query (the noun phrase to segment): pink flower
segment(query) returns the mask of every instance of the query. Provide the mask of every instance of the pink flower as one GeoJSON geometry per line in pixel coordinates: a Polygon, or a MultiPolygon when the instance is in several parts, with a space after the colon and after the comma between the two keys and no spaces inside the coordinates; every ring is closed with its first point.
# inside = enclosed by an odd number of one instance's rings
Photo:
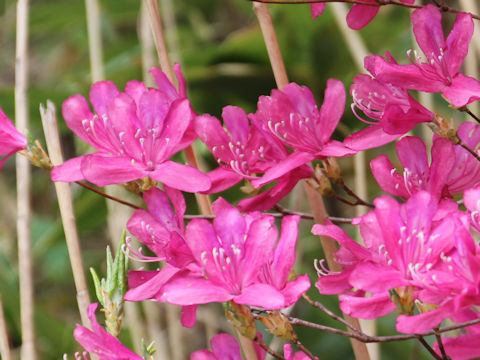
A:
{"type": "MultiPolygon", "coordinates": [[[[422,140],[416,137],[405,137],[396,143],[397,154],[404,168],[402,175],[398,173],[386,155],[381,155],[370,162],[373,175],[382,189],[390,194],[403,197],[409,197],[414,193],[424,189],[438,198],[443,197],[452,197],[480,183],[480,163],[467,151],[460,146],[454,146],[449,140],[441,138],[434,138],[431,154],[432,162],[429,166],[425,145],[422,140]]],[[[461,124],[458,130],[458,136],[474,150],[480,142],[480,127],[469,121],[461,124]]]]}
{"type": "Polygon", "coordinates": [[[479,186],[466,190],[463,197],[465,206],[470,213],[471,219],[471,224],[480,232],[480,188],[479,186]]]}
{"type": "MultiPolygon", "coordinates": [[[[479,344],[480,338],[480,327],[477,325],[471,326],[466,329],[466,333],[454,338],[450,337],[443,338],[442,342],[446,353],[453,360],[461,360],[476,359],[480,358],[480,348],[479,344]]],[[[434,343],[434,347],[437,353],[441,355],[441,353],[438,347],[438,343],[434,343]]]]}
{"type": "Polygon", "coordinates": [[[318,109],[311,91],[306,87],[291,83],[284,87],[283,91],[273,90],[270,96],[264,96],[260,97],[256,114],[252,115],[252,121],[264,130],[269,132],[274,136],[278,138],[287,146],[293,149],[293,153],[273,167],[267,170],[260,179],[251,180],[254,187],[259,187],[317,158],[336,157],[341,157],[354,154],[357,152],[346,147],[343,143],[330,139],[344,111],[346,95],[343,84],[339,80],[328,79],[324,102],[320,110],[318,109]]]}
{"type": "Polygon", "coordinates": [[[6,116],[0,107],[0,156],[4,156],[0,161],[0,169],[7,159],[17,152],[27,147],[27,140],[25,136],[18,131],[12,123],[10,119],[6,116]]]}
{"type": "Polygon", "coordinates": [[[284,356],[286,360],[309,360],[310,358],[304,352],[300,351],[293,353],[292,348],[293,347],[289,344],[285,344],[284,347],[284,356]]]}
{"type": "Polygon", "coordinates": [[[186,208],[185,201],[180,191],[164,186],[165,193],[157,188],[152,188],[146,192],[143,197],[149,210],[137,209],[127,223],[127,227],[131,234],[144,244],[150,248],[158,257],[152,258],[146,257],[141,254],[132,254],[149,261],[165,261],[179,268],[184,266],[193,261],[193,257],[184,240],[184,227],[183,218],[186,208]],[[173,205],[173,211],[169,200],[171,200],[173,205]]]}
{"type": "Polygon", "coordinates": [[[301,277],[291,284],[287,282],[286,275],[290,270],[292,255],[288,255],[291,251],[292,237],[296,237],[296,219],[284,220],[284,227],[277,249],[273,251],[277,237],[277,230],[273,223],[273,217],[256,212],[243,215],[220,197],[213,205],[216,216],[212,224],[204,219],[193,219],[187,227],[186,241],[196,260],[196,264],[201,269],[201,273],[186,269],[176,274],[163,286],[160,300],[179,305],[190,305],[233,300],[235,303],[262,307],[266,309],[278,309],[291,305],[290,301],[295,301],[305,289],[305,279],[301,277]],[[269,270],[279,271],[273,274],[264,274],[269,270]]]}
{"type": "MultiPolygon", "coordinates": [[[[212,351],[206,350],[200,350],[192,353],[190,359],[193,360],[242,360],[241,351],[240,347],[235,338],[231,335],[222,333],[217,335],[212,338],[210,342],[212,351]]],[[[265,358],[266,352],[255,343],[255,350],[257,354],[258,359],[261,360],[265,358]]]]}
{"type": "MultiPolygon", "coordinates": [[[[370,23],[374,18],[377,14],[380,8],[379,3],[375,0],[367,0],[363,2],[371,2],[373,6],[358,4],[353,5],[346,18],[348,26],[353,30],[357,30],[361,29],[370,23]]],[[[319,3],[317,4],[311,4],[312,17],[315,18],[322,14],[325,7],[325,3],[319,3]]],[[[401,0],[399,1],[405,4],[413,4],[415,0],[401,0]]]]}
{"type": "MultiPolygon", "coordinates": [[[[364,150],[380,146],[392,141],[409,131],[419,123],[432,121],[434,118],[434,114],[422,106],[409,95],[406,89],[384,82],[365,74],[359,74],[354,79],[354,84],[349,88],[353,99],[352,110],[357,118],[371,126],[365,129],[355,133],[346,138],[344,142],[348,147],[357,150],[364,150]],[[361,111],[368,117],[374,121],[365,120],[357,113],[356,108],[361,111]]],[[[365,58],[365,68],[372,73],[372,62],[373,56],[369,56],[365,58]]],[[[393,62],[395,61],[387,53],[387,57],[393,62]]]]}
{"type": "Polygon", "coordinates": [[[468,52],[468,48],[473,32],[474,27],[471,14],[465,13],[458,14],[453,28],[445,41],[441,21],[441,14],[438,8],[431,4],[412,12],[413,29],[417,42],[427,58],[427,62],[422,62],[422,59],[415,54],[415,58],[411,59],[412,65],[399,65],[388,61],[379,56],[375,56],[372,60],[373,74],[376,78],[399,87],[428,92],[441,92],[454,107],[462,107],[480,98],[480,82],[475,79],[458,72],[468,52]]]}
{"type": "Polygon", "coordinates": [[[419,333],[424,332],[439,325],[444,319],[449,318],[456,322],[461,322],[478,318],[478,305],[480,301],[480,248],[468,231],[465,219],[457,218],[455,222],[455,249],[440,252],[438,264],[427,273],[419,274],[418,281],[424,287],[419,293],[419,299],[424,302],[439,305],[434,309],[414,316],[400,315],[397,320],[397,330],[406,333],[419,333]]]}
{"type": "MultiPolygon", "coordinates": [[[[216,193],[227,189],[243,179],[250,181],[257,179],[259,174],[263,173],[287,157],[288,153],[278,139],[272,138],[269,134],[265,134],[254,126],[250,125],[246,114],[240,107],[228,106],[223,109],[222,116],[226,129],[223,128],[219,120],[209,115],[203,115],[196,118],[195,128],[199,137],[207,146],[214,156],[220,167],[208,173],[213,185],[207,193],[216,193]]],[[[261,210],[268,210],[289,193],[301,178],[309,177],[313,174],[311,168],[307,166],[302,166],[280,177],[276,185],[268,190],[252,198],[240,201],[239,208],[244,211],[261,210]]]]}
{"type": "MultiPolygon", "coordinates": [[[[449,252],[454,246],[454,236],[455,226],[451,216],[445,216],[452,213],[451,209],[445,212],[429,193],[422,191],[415,194],[402,206],[387,196],[375,199],[375,210],[356,220],[365,243],[365,247],[352,240],[342,229],[333,225],[315,225],[312,230],[313,234],[327,236],[340,242],[340,248],[336,254],[336,261],[344,267],[342,272],[320,277],[316,285],[322,294],[337,294],[353,288],[359,289],[356,293],[347,293],[340,296],[342,312],[360,318],[375,318],[393,311],[396,307],[388,294],[393,290],[405,301],[405,305],[413,305],[415,287],[421,274],[428,272],[440,262],[440,254],[449,252]],[[367,292],[374,294],[370,297],[364,297],[367,292]]],[[[320,275],[327,275],[323,271],[320,275]]]]}
{"type": "Polygon", "coordinates": [[[190,135],[185,136],[190,125],[193,115],[189,102],[184,93],[184,81],[177,64],[176,71],[180,84],[180,94],[166,78],[164,74],[155,69],[152,71],[160,89],[147,89],[143,83],[136,81],[128,82],[123,93],[119,92],[115,85],[109,81],[96,82],[91,88],[90,99],[97,114],[92,113],[85,98],[80,95],[74,95],[65,101],[62,108],[65,120],[75,134],[95,148],[97,152],[72,159],[52,171],[52,180],[69,182],[85,179],[99,186],[122,183],[148,177],[177,189],[192,192],[207,190],[210,186],[210,181],[207,176],[190,166],[177,163],[169,160],[175,153],[184,148],[193,140],[190,135]]]}
{"type": "Polygon", "coordinates": [[[93,331],[90,330],[83,326],[77,325],[74,331],[74,337],[88,352],[99,356],[100,360],[142,360],[144,359],[121,344],[119,340],[104,330],[98,323],[95,316],[95,312],[98,306],[97,302],[89,305],[88,310],[88,316],[90,320],[93,331]]]}

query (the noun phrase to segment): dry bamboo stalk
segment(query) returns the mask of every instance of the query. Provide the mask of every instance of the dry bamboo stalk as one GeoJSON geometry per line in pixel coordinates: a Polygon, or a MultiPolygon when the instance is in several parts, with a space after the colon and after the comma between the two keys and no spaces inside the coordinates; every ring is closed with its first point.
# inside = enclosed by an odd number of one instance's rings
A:
{"type": "MultiPolygon", "coordinates": [[[[176,84],[176,80],[169,56],[165,41],[157,0],[145,0],[150,17],[150,22],[157,52],[161,68],[173,85],[176,84]]],[[[209,196],[196,193],[195,195],[202,214],[207,215],[212,215],[211,204],[209,196]]],[[[184,150],[187,161],[188,164],[199,169],[199,165],[193,145],[188,147],[184,150]]]]}
{"type": "MultiPolygon", "coordinates": [[[[350,53],[356,65],[360,72],[364,72],[364,58],[370,54],[365,45],[363,40],[357,31],[351,30],[347,25],[345,20],[347,15],[347,8],[345,3],[332,3],[331,6],[336,22],[348,47],[350,53]]],[[[365,152],[363,151],[358,153],[353,157],[354,167],[354,188],[356,193],[363,199],[368,199],[366,163],[365,152]]],[[[364,320],[360,319],[359,322],[364,331],[370,335],[376,335],[376,320],[364,320]]],[[[373,360],[379,359],[379,344],[375,343],[370,343],[366,345],[373,360]]],[[[355,208],[356,216],[360,216],[366,213],[367,208],[363,206],[358,206],[355,208]]],[[[359,231],[357,231],[357,238],[361,244],[363,240],[361,237],[359,231]]]]}
{"type": "Polygon", "coordinates": [[[181,51],[179,47],[179,38],[175,18],[175,14],[172,0],[160,0],[160,7],[162,10],[164,25],[165,32],[165,36],[169,51],[169,55],[171,59],[175,62],[181,63],[181,51]]]}
{"type": "Polygon", "coordinates": [[[1,359],[6,360],[11,360],[11,353],[10,349],[8,336],[8,332],[6,324],[2,300],[0,295],[0,355],[1,359]]]}
{"type": "MultiPolygon", "coordinates": [[[[288,79],[278,43],[273,26],[267,4],[258,3],[254,3],[253,7],[259,22],[265,42],[277,83],[277,88],[282,89],[288,83],[288,79]]],[[[305,188],[316,223],[322,223],[327,218],[327,214],[322,196],[305,183],[305,188]]],[[[332,239],[325,237],[320,237],[321,243],[330,268],[334,271],[340,268],[334,259],[333,255],[336,250],[336,242],[332,239]]],[[[352,339],[351,341],[356,360],[369,360],[370,358],[365,344],[352,339]]],[[[355,327],[360,328],[358,320],[345,315],[345,319],[355,327]]]]}
{"type": "Polygon", "coordinates": [[[154,86],[153,77],[149,73],[150,69],[155,66],[156,62],[154,52],[155,51],[151,28],[149,24],[149,15],[146,2],[142,0],[139,18],[138,30],[139,40],[141,45],[142,53],[142,67],[143,79],[146,85],[150,87],[154,86]]]}
{"type": "MultiPolygon", "coordinates": [[[[31,172],[28,159],[22,156],[17,156],[16,161],[17,187],[17,223],[19,270],[20,304],[21,330],[22,336],[21,359],[35,360],[36,356],[35,345],[34,318],[34,286],[32,274],[30,219],[31,215],[30,202],[30,194],[31,172]]],[[[15,109],[16,127],[22,133],[26,133],[28,125],[28,101],[27,97],[28,75],[28,14],[29,0],[19,0],[17,5],[16,44],[15,93],[15,109]]]]}
{"type": "Polygon", "coordinates": [[[104,72],[102,60],[103,56],[103,52],[100,27],[100,12],[98,0],[85,0],[86,8],[86,15],[88,36],[89,48],[89,52],[92,81],[94,82],[99,81],[104,79],[104,72]]]}
{"type": "MultiPolygon", "coordinates": [[[[67,247],[69,254],[77,295],[77,301],[83,326],[89,327],[89,323],[87,313],[87,308],[90,303],[89,295],[85,277],[84,269],[74,213],[71,189],[69,183],[56,182],[55,187],[58,199],[61,216],[65,234],[67,247]]],[[[40,105],[40,110],[45,137],[49,155],[53,165],[56,166],[63,164],[63,158],[58,129],[55,107],[51,101],[47,101],[47,107],[40,105]]]]}

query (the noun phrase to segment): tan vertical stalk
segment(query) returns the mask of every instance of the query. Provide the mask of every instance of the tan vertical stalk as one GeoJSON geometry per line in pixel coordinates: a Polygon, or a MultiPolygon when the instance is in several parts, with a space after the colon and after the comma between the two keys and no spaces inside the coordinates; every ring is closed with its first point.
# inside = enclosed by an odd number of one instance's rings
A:
{"type": "Polygon", "coordinates": [[[5,319],[3,305],[2,300],[0,295],[0,358],[4,360],[11,360],[11,355],[8,336],[8,332],[5,319]]]}
{"type": "Polygon", "coordinates": [[[100,12],[98,0],[85,0],[86,8],[86,13],[89,48],[90,61],[92,81],[95,82],[104,79],[104,72],[102,60],[103,56],[103,52],[100,25],[100,12]]]}
{"type": "MultiPolygon", "coordinates": [[[[86,283],[84,269],[73,207],[72,195],[69,183],[55,182],[55,187],[58,199],[61,217],[65,234],[67,247],[70,259],[77,295],[77,301],[83,326],[89,326],[87,314],[87,308],[90,303],[90,300],[86,283]]],[[[55,105],[51,102],[47,100],[47,107],[40,106],[40,110],[45,137],[49,155],[53,165],[57,166],[63,163],[63,158],[57,124],[55,105]]]]}
{"type": "MultiPolygon", "coordinates": [[[[176,84],[176,81],[173,69],[169,57],[165,41],[157,0],[143,0],[146,2],[148,11],[150,16],[150,20],[156,48],[160,64],[162,70],[173,84],[176,84]]],[[[211,205],[209,197],[201,194],[195,194],[197,202],[200,208],[202,214],[208,215],[212,214],[211,205]]],[[[187,161],[189,165],[199,168],[199,165],[193,145],[188,147],[184,150],[187,161]]]]}
{"type": "MultiPolygon", "coordinates": [[[[36,356],[35,347],[34,316],[34,287],[32,275],[30,220],[31,215],[30,200],[30,193],[31,171],[29,162],[24,156],[17,156],[16,161],[17,189],[17,226],[19,267],[20,309],[22,340],[21,359],[35,360],[36,356]]],[[[15,110],[16,126],[21,133],[26,133],[28,125],[28,101],[27,97],[28,75],[28,36],[29,0],[19,0],[17,4],[16,45],[15,90],[15,110]]]]}
{"type": "Polygon", "coordinates": [[[152,33],[149,19],[149,15],[146,2],[142,0],[141,5],[138,28],[138,33],[142,51],[142,67],[143,79],[146,85],[150,87],[154,85],[153,78],[149,73],[149,70],[156,65],[156,63],[154,51],[155,51],[152,33]]]}
{"type": "MultiPolygon", "coordinates": [[[[370,54],[364,43],[359,33],[348,28],[345,19],[347,15],[347,8],[345,3],[332,3],[331,8],[338,26],[346,43],[350,53],[356,65],[360,72],[364,72],[364,58],[370,54]]],[[[354,187],[355,191],[360,197],[364,199],[368,198],[367,179],[367,167],[366,163],[365,152],[361,151],[353,157],[354,164],[354,187]]],[[[365,332],[371,335],[376,335],[376,320],[358,320],[361,326],[365,332]]],[[[373,360],[379,359],[379,344],[375,343],[370,343],[366,345],[373,360]]],[[[357,217],[365,214],[368,208],[358,205],[355,209],[357,217]]],[[[357,232],[357,238],[362,242],[359,232],[357,232]]]]}
{"type": "MultiPolygon", "coordinates": [[[[273,25],[267,4],[254,3],[253,7],[259,22],[266,45],[267,51],[269,55],[274,75],[277,83],[277,87],[281,89],[288,83],[288,79],[273,25]]],[[[316,223],[322,223],[328,217],[322,197],[308,185],[305,182],[305,188],[316,223]]],[[[340,267],[335,261],[333,255],[336,250],[336,244],[334,240],[324,237],[320,237],[321,243],[330,268],[334,271],[340,267]]],[[[355,340],[351,340],[356,360],[365,360],[370,359],[366,345],[355,340]]],[[[360,325],[357,319],[345,316],[346,320],[354,326],[360,329],[360,325]]]]}

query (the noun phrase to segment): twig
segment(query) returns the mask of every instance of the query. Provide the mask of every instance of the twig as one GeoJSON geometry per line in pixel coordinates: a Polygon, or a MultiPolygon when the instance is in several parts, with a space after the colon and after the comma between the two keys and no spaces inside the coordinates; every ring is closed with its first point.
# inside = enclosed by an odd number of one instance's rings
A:
{"type": "Polygon", "coordinates": [[[476,158],[476,160],[480,161],[480,156],[472,149],[459,138],[458,137],[458,142],[457,144],[466,150],[476,158]]]}
{"type": "Polygon", "coordinates": [[[464,112],[468,114],[470,116],[478,123],[480,123],[480,118],[477,116],[469,109],[465,106],[460,108],[459,109],[459,110],[464,112]]]}
{"type": "MultiPolygon", "coordinates": [[[[87,308],[90,302],[85,276],[74,212],[71,190],[68,183],[56,182],[55,184],[65,236],[73,274],[75,286],[77,291],[77,299],[79,310],[81,316],[82,324],[87,327],[89,323],[87,313],[87,308]]],[[[49,154],[53,165],[56,166],[63,164],[63,159],[58,130],[55,107],[51,101],[47,101],[47,109],[41,104],[40,110],[45,137],[49,154]]]]}
{"type": "Polygon", "coordinates": [[[346,321],[340,316],[337,315],[331,311],[322,304],[319,302],[312,300],[307,294],[303,294],[302,297],[312,306],[319,309],[326,314],[332,318],[340,322],[349,328],[354,332],[358,334],[362,334],[362,332],[358,329],[346,321]]]}
{"type": "Polygon", "coordinates": [[[438,328],[434,328],[436,340],[442,356],[441,359],[442,360],[449,360],[449,358],[446,353],[444,348],[442,338],[439,332],[438,333],[439,328],[437,327],[438,328]]]}
{"type": "Polygon", "coordinates": [[[120,199],[112,195],[110,195],[86,183],[81,181],[76,181],[75,183],[87,189],[108,199],[115,201],[119,203],[130,207],[134,209],[141,209],[143,208],[127,201],[123,200],[120,199]]]}
{"type": "MultiPolygon", "coordinates": [[[[276,218],[281,218],[288,215],[298,215],[304,219],[313,220],[313,215],[308,213],[304,213],[286,209],[286,212],[274,213],[265,213],[272,216],[276,218]]],[[[205,219],[212,220],[217,216],[213,215],[198,215],[188,214],[184,215],[184,219],[190,220],[193,219],[205,219]]],[[[329,216],[328,219],[334,223],[345,224],[351,224],[352,220],[351,218],[346,218],[329,216]]]]}
{"type": "MultiPolygon", "coordinates": [[[[420,334],[395,335],[389,336],[370,336],[363,333],[359,334],[334,328],[310,322],[300,319],[292,317],[288,317],[291,324],[328,332],[353,338],[365,343],[378,342],[383,342],[404,341],[427,336],[435,335],[437,331],[433,330],[420,334]]],[[[480,318],[475,320],[460,324],[439,328],[437,332],[442,333],[470,326],[480,323],[480,318]]]]}
{"type": "MultiPolygon", "coordinates": [[[[272,349],[263,341],[263,339],[258,336],[257,336],[254,341],[268,353],[273,356],[273,357],[278,359],[285,360],[285,359],[283,356],[272,349]]],[[[248,357],[247,359],[249,359],[248,357]]]]}
{"type": "MultiPolygon", "coordinates": [[[[24,156],[17,156],[16,161],[17,191],[17,224],[18,246],[19,270],[20,304],[21,332],[22,338],[21,359],[35,360],[36,356],[35,345],[34,314],[34,285],[32,275],[30,216],[31,218],[30,197],[31,172],[29,162],[24,156]]],[[[28,75],[28,32],[29,0],[19,0],[17,6],[16,56],[15,79],[15,109],[16,127],[22,133],[26,133],[28,125],[28,101],[27,97],[28,75]]]]}
{"type": "Polygon", "coordinates": [[[295,345],[302,351],[311,359],[313,360],[317,360],[318,358],[311,352],[297,339],[295,342],[295,345]]]}
{"type": "Polygon", "coordinates": [[[0,357],[5,360],[11,360],[11,355],[8,337],[8,332],[5,319],[3,305],[0,295],[0,357]]]}
{"type": "MultiPolygon", "coordinates": [[[[369,6],[376,7],[387,5],[394,5],[406,8],[415,9],[422,8],[424,5],[408,4],[394,0],[378,0],[374,3],[360,0],[295,0],[248,0],[248,1],[260,3],[271,4],[305,4],[328,3],[345,3],[363,5],[369,6]]],[[[463,11],[456,9],[434,0],[433,3],[438,7],[440,11],[444,12],[448,12],[456,14],[463,11]]],[[[472,17],[477,20],[480,20],[480,15],[475,14],[471,13],[472,17]]]]}
{"type": "Polygon", "coordinates": [[[442,360],[442,359],[434,350],[425,340],[422,336],[418,336],[418,339],[419,341],[428,352],[437,360],[442,360]]]}
{"type": "Polygon", "coordinates": [[[360,198],[360,196],[358,195],[351,189],[342,181],[341,186],[344,190],[348,194],[356,199],[356,203],[355,201],[354,205],[363,205],[372,208],[374,208],[374,205],[360,198]]]}

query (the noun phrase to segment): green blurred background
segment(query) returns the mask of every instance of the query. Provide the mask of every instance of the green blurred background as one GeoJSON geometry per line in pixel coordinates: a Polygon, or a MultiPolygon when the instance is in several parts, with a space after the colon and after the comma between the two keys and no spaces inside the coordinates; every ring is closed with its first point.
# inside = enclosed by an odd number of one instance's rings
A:
{"type": "MultiPolygon", "coordinates": [[[[255,111],[257,98],[268,93],[275,85],[261,34],[249,0],[201,0],[171,1],[174,13],[168,15],[174,26],[168,30],[175,43],[169,42],[173,58],[181,62],[193,108],[199,113],[208,113],[219,116],[223,106],[230,105],[242,106],[247,112],[255,111]]],[[[33,201],[32,238],[35,284],[35,323],[37,335],[37,348],[40,359],[59,359],[65,353],[72,354],[80,349],[72,334],[75,323],[79,321],[71,272],[53,187],[45,170],[33,169],[33,201]]],[[[30,3],[30,83],[28,91],[30,114],[30,131],[36,138],[43,139],[38,109],[39,104],[51,99],[59,109],[63,100],[75,93],[87,95],[91,84],[84,2],[80,0],[37,0],[30,3]]],[[[309,6],[275,5],[270,7],[290,79],[311,88],[320,105],[327,78],[333,77],[341,79],[347,88],[358,71],[329,9],[315,21],[311,18],[309,6]]],[[[101,0],[101,26],[104,49],[105,76],[122,88],[129,79],[142,79],[142,53],[138,35],[140,2],[136,0],[101,0]]],[[[9,160],[3,169],[0,184],[0,288],[3,298],[12,348],[17,352],[20,344],[18,279],[15,228],[15,185],[14,161],[9,160]]],[[[107,213],[104,199],[75,186],[75,209],[82,243],[85,265],[103,271],[107,238],[106,221],[107,213]]],[[[368,48],[373,53],[382,54],[389,50],[393,55],[406,60],[405,50],[412,48],[408,9],[389,7],[360,33],[368,48]]],[[[14,120],[13,92],[15,57],[15,1],[5,0],[1,3],[0,40],[0,106],[14,120]]],[[[323,360],[353,359],[349,341],[339,336],[298,328],[301,341],[323,360]]],[[[312,265],[314,258],[322,258],[319,241],[310,234],[312,222],[303,221],[301,231],[299,272],[310,272],[313,283],[316,276],[312,265]]],[[[382,359],[421,359],[426,354],[413,342],[382,344],[382,359]]],[[[340,326],[324,315],[300,302],[293,311],[293,315],[332,326],[340,326]]],[[[78,143],[60,118],[66,157],[88,150],[85,144],[78,143]]],[[[184,333],[192,351],[206,346],[202,323],[184,333]]],[[[364,125],[353,117],[348,105],[342,122],[346,133],[360,128],[364,125]]],[[[379,334],[394,334],[393,316],[380,320],[379,334]]],[[[330,214],[337,216],[353,216],[352,211],[328,202],[330,214]]],[[[322,300],[332,309],[338,309],[336,297],[320,297],[313,286],[310,296],[322,300]]],[[[284,202],[290,206],[306,210],[302,195],[284,202]]],[[[351,159],[340,162],[351,185],[351,159]]],[[[241,196],[237,188],[222,195],[235,202],[241,196]]],[[[370,184],[370,199],[381,193],[373,179],[370,184]]],[[[213,166],[213,161],[201,146],[197,147],[205,156],[206,166],[213,166]]],[[[196,207],[190,195],[188,213],[196,213],[196,207]]],[[[122,339],[131,347],[128,331],[123,332],[122,339]]],[[[379,151],[371,151],[367,157],[374,157],[379,151]]]]}

